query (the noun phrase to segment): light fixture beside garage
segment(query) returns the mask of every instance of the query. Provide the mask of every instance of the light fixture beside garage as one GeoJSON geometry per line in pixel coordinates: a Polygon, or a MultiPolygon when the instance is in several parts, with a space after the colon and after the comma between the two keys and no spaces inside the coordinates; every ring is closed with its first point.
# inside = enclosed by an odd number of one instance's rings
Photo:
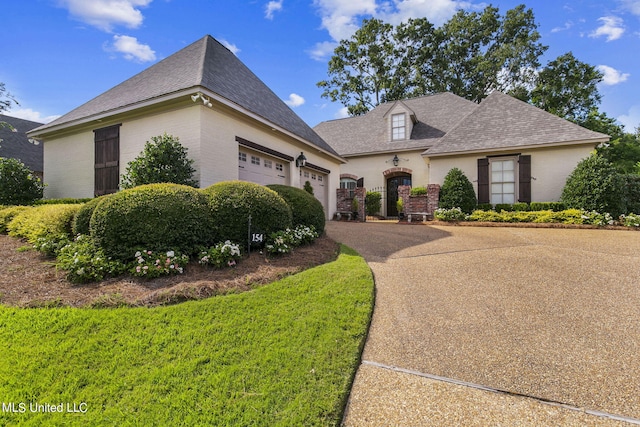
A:
{"type": "Polygon", "coordinates": [[[296,159],[296,167],[304,167],[306,164],[307,159],[306,158],[303,153],[302,151],[301,153],[296,159]]]}
{"type": "Polygon", "coordinates": [[[210,108],[213,106],[209,98],[205,97],[202,93],[199,92],[191,96],[191,98],[194,103],[199,99],[201,99],[204,105],[210,108]]]}

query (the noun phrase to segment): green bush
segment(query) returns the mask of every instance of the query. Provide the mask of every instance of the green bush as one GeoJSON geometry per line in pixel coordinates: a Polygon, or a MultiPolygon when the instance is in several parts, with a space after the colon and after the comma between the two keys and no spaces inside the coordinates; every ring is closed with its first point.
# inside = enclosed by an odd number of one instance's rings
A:
{"type": "Polygon", "coordinates": [[[531,202],[529,206],[529,211],[543,211],[550,210],[556,212],[562,211],[566,209],[566,206],[561,202],[531,202]]]}
{"type": "Polygon", "coordinates": [[[37,200],[42,198],[44,186],[40,179],[32,173],[33,172],[17,159],[0,157],[0,204],[13,205],[31,205],[37,200]]]}
{"type": "Polygon", "coordinates": [[[76,213],[82,206],[75,204],[68,205],[46,205],[36,206],[18,213],[11,221],[8,225],[9,235],[24,238],[32,244],[36,244],[39,238],[53,239],[64,238],[70,239],[72,231],[71,224],[76,213]]]}
{"type": "Polygon", "coordinates": [[[9,207],[6,207],[0,210],[0,233],[7,233],[7,227],[9,223],[17,214],[25,210],[30,209],[30,207],[26,206],[13,206],[9,207]]]}
{"type": "Polygon", "coordinates": [[[365,196],[365,208],[366,214],[371,216],[376,214],[380,212],[381,208],[381,198],[382,196],[380,192],[368,191],[365,196]]]}
{"type": "Polygon", "coordinates": [[[640,175],[624,175],[623,178],[625,182],[625,213],[636,213],[640,214],[640,175]]]}
{"type": "Polygon", "coordinates": [[[241,181],[227,181],[214,184],[201,191],[207,196],[214,223],[209,237],[214,242],[226,241],[239,242],[245,247],[247,241],[249,216],[251,216],[252,231],[262,233],[266,236],[278,231],[291,227],[292,223],[292,211],[283,198],[275,191],[266,187],[253,183],[241,181]]]}
{"type": "Polygon", "coordinates": [[[305,191],[309,194],[312,195],[314,194],[314,190],[310,182],[310,181],[306,180],[304,184],[303,189],[305,191]]]}
{"type": "Polygon", "coordinates": [[[613,165],[600,156],[594,154],[580,161],[568,178],[562,193],[561,200],[568,208],[579,209],[590,211],[607,212],[617,217],[624,212],[625,197],[624,180],[613,165]]]}
{"type": "Polygon", "coordinates": [[[284,200],[291,210],[292,216],[292,226],[296,227],[300,225],[305,226],[313,226],[320,235],[324,232],[325,224],[325,214],[321,203],[316,198],[306,191],[301,189],[284,185],[274,184],[266,187],[276,192],[284,200]]]}
{"type": "Polygon", "coordinates": [[[73,242],[69,242],[57,252],[56,267],[61,269],[67,271],[67,278],[70,282],[79,283],[93,282],[102,280],[107,276],[116,276],[126,271],[127,266],[117,261],[113,261],[106,256],[101,248],[97,247],[95,243],[89,236],[79,234],[73,242]]]}
{"type": "Polygon", "coordinates": [[[51,204],[82,204],[94,200],[91,198],[60,198],[56,199],[40,199],[35,202],[36,205],[51,204]]]}
{"type": "Polygon", "coordinates": [[[488,211],[490,211],[494,209],[493,205],[490,203],[482,203],[477,205],[477,210],[488,211]]]}
{"type": "Polygon", "coordinates": [[[109,195],[104,196],[98,197],[90,200],[82,205],[76,214],[73,221],[72,226],[72,230],[74,235],[82,234],[85,235],[90,235],[90,229],[89,229],[91,217],[97,205],[109,195]]]}
{"type": "Polygon", "coordinates": [[[426,195],[428,194],[428,191],[426,187],[422,186],[417,186],[419,187],[415,187],[411,188],[410,193],[411,196],[415,196],[426,195]]]}
{"type": "Polygon", "coordinates": [[[128,163],[125,174],[122,178],[122,188],[126,189],[141,185],[156,183],[173,183],[195,187],[199,184],[192,177],[195,171],[193,167],[194,160],[187,158],[187,148],[180,145],[179,138],[166,134],[152,137],[152,142],[147,141],[142,153],[135,159],[128,163]]]}
{"type": "Polygon", "coordinates": [[[496,204],[494,210],[497,212],[505,211],[509,212],[514,210],[512,204],[496,204]]]}
{"type": "Polygon", "coordinates": [[[443,185],[440,190],[439,203],[439,207],[447,209],[456,207],[460,207],[463,212],[469,214],[476,208],[477,200],[472,184],[463,172],[459,168],[454,168],[449,171],[445,177],[443,185]]]}
{"type": "Polygon", "coordinates": [[[463,221],[467,219],[467,216],[460,208],[456,207],[454,208],[440,208],[436,209],[434,213],[434,217],[438,220],[445,221],[463,221]]]}
{"type": "Polygon", "coordinates": [[[213,225],[206,198],[200,191],[191,187],[177,184],[150,184],[129,189],[110,195],[97,205],[90,220],[90,234],[104,251],[107,256],[126,261],[131,260],[139,249],[158,251],[174,250],[186,254],[194,254],[199,246],[211,245],[211,231],[213,225]]]}

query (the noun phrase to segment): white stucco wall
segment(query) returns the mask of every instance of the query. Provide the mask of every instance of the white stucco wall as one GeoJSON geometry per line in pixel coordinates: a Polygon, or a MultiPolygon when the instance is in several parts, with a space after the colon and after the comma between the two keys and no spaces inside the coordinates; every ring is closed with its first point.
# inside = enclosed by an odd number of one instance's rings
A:
{"type": "MultiPolygon", "coordinates": [[[[579,161],[589,156],[595,147],[591,144],[584,144],[580,145],[566,146],[552,148],[528,149],[511,153],[519,153],[523,155],[531,155],[531,170],[532,180],[531,184],[532,200],[537,202],[558,201],[560,197],[567,178],[579,161]]],[[[451,168],[456,167],[460,168],[472,183],[477,195],[477,159],[486,157],[487,153],[470,155],[449,157],[435,157],[431,159],[430,182],[442,185],[445,177],[451,168]]],[[[492,153],[488,155],[505,154],[511,154],[508,152],[503,153],[492,153]]]]}
{"type": "MultiPolygon", "coordinates": [[[[391,161],[396,153],[387,153],[383,154],[353,157],[347,157],[347,164],[342,165],[340,173],[354,175],[360,178],[364,177],[364,185],[367,190],[379,187],[386,187],[386,178],[383,174],[384,171],[395,168],[391,161]]],[[[421,155],[424,150],[419,151],[405,152],[397,153],[399,160],[397,168],[403,168],[411,170],[413,186],[426,186],[428,183],[428,169],[427,164],[421,155]]]]}
{"type": "Polygon", "coordinates": [[[73,135],[46,140],[43,145],[44,151],[44,181],[46,185],[44,192],[44,198],[88,198],[93,197],[94,189],[94,133],[90,129],[73,135]]]}

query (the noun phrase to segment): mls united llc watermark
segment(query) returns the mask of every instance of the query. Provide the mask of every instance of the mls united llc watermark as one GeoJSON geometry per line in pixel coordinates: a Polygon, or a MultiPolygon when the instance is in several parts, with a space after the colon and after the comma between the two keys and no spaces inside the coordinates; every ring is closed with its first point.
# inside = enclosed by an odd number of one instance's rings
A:
{"type": "Polygon", "coordinates": [[[86,413],[88,410],[87,403],[83,402],[79,403],[72,403],[68,402],[64,403],[48,403],[28,402],[30,403],[22,402],[2,402],[0,408],[3,413],[86,413]]]}

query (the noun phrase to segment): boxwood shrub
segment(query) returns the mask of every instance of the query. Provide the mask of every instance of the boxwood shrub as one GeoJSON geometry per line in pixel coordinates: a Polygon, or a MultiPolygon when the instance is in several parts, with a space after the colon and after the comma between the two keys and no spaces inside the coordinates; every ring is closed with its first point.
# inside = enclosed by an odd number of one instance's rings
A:
{"type": "Polygon", "coordinates": [[[106,197],[109,195],[91,199],[82,205],[76,214],[73,221],[72,226],[72,230],[75,235],[81,234],[86,235],[90,235],[89,225],[90,227],[90,220],[93,213],[98,204],[106,197]]]}
{"type": "Polygon", "coordinates": [[[81,205],[75,204],[58,204],[56,205],[43,205],[31,207],[16,214],[8,225],[9,235],[24,238],[32,244],[36,244],[39,238],[45,238],[49,240],[54,240],[62,237],[71,238],[72,228],[71,224],[76,213],[80,209],[81,205]]]}
{"type": "Polygon", "coordinates": [[[462,170],[458,168],[452,168],[446,175],[440,191],[439,200],[439,208],[450,209],[456,207],[461,208],[462,212],[469,214],[477,205],[477,200],[473,186],[462,170]]]}
{"type": "Polygon", "coordinates": [[[228,240],[246,245],[248,234],[248,220],[251,215],[252,230],[261,233],[267,236],[274,232],[291,227],[292,223],[292,211],[282,197],[272,189],[253,183],[241,181],[224,181],[212,185],[201,191],[207,196],[214,223],[211,236],[215,242],[228,240]]]}
{"type": "Polygon", "coordinates": [[[294,228],[300,225],[305,226],[313,226],[319,235],[324,232],[325,224],[325,214],[321,203],[316,198],[306,191],[295,187],[283,185],[274,184],[266,186],[280,195],[291,209],[292,217],[292,225],[294,228]]]}
{"type": "Polygon", "coordinates": [[[133,259],[136,251],[141,249],[154,251],[167,250],[179,251],[185,254],[194,254],[200,246],[211,244],[210,231],[213,225],[206,198],[200,191],[191,187],[177,184],[149,184],[121,191],[106,198],[97,205],[90,220],[90,235],[108,256],[125,261],[133,259]]]}

